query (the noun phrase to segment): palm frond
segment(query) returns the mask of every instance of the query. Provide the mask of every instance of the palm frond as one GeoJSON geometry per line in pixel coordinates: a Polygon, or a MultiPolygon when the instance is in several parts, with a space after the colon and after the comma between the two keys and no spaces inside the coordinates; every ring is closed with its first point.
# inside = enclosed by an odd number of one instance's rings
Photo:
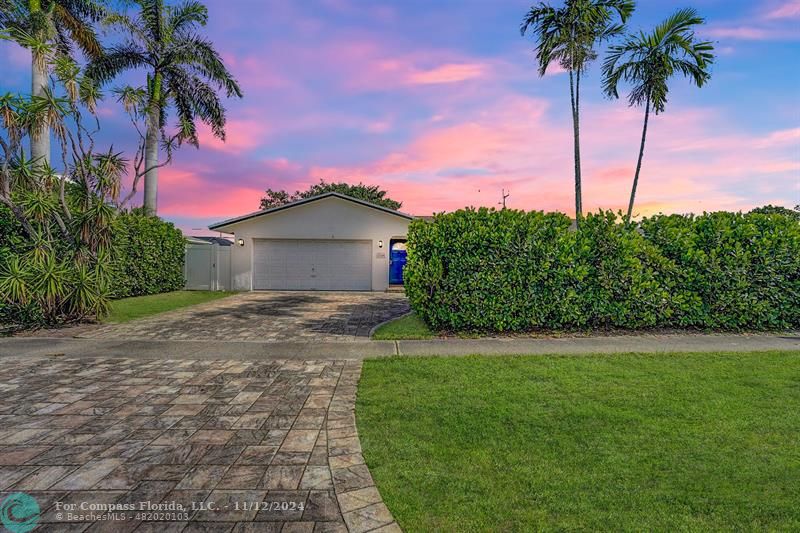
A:
{"type": "Polygon", "coordinates": [[[148,54],[137,44],[132,41],[112,48],[100,57],[90,62],[87,68],[86,73],[90,78],[101,84],[106,83],[125,71],[144,66],[148,64],[148,54]]]}
{"type": "Polygon", "coordinates": [[[163,36],[162,15],[164,8],[163,0],[135,0],[140,8],[140,15],[144,26],[150,39],[155,42],[161,42],[163,36]]]}
{"type": "Polygon", "coordinates": [[[680,9],[654,28],[652,32],[629,35],[623,43],[611,47],[603,66],[603,92],[611,98],[619,98],[618,86],[623,81],[632,85],[628,98],[630,106],[649,103],[657,114],[664,111],[669,93],[668,80],[677,73],[692,80],[695,85],[702,87],[710,78],[709,66],[714,62],[713,44],[707,41],[697,42],[693,28],[705,22],[694,9],[680,9]]]}
{"type": "Polygon", "coordinates": [[[169,30],[170,34],[187,31],[195,24],[203,26],[208,22],[208,11],[205,5],[195,0],[187,0],[179,5],[171,8],[167,22],[167,26],[169,30]]]}
{"type": "Polygon", "coordinates": [[[211,42],[196,35],[187,35],[174,42],[174,48],[170,51],[174,56],[174,62],[183,63],[194,66],[201,74],[220,88],[225,90],[228,97],[234,96],[242,97],[242,92],[237,82],[225,66],[219,55],[213,47],[211,42]]]}
{"type": "MultiPolygon", "coordinates": [[[[99,57],[102,53],[102,47],[98,40],[92,25],[85,20],[81,18],[79,13],[70,11],[69,6],[66,6],[61,3],[56,3],[53,7],[53,22],[58,30],[64,29],[69,35],[71,39],[83,52],[89,58],[94,58],[99,57]]],[[[63,2],[66,4],[82,4],[85,2],[63,2]]]]}

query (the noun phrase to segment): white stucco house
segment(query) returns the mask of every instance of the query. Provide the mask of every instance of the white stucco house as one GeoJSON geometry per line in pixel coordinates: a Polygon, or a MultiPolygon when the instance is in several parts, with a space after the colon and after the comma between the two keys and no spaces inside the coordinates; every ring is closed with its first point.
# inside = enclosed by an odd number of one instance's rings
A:
{"type": "Polygon", "coordinates": [[[337,193],[332,192],[212,224],[208,229],[234,235],[230,255],[230,285],[233,290],[338,290],[385,291],[391,284],[402,283],[402,268],[405,263],[405,245],[408,225],[416,217],[337,193]]]}

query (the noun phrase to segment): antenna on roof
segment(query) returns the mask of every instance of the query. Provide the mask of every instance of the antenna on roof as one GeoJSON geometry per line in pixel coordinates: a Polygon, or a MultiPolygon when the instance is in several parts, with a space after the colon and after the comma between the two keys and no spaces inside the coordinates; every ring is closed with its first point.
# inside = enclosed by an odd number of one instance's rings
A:
{"type": "Polygon", "coordinates": [[[498,205],[502,205],[502,209],[506,209],[506,200],[510,195],[510,190],[507,194],[505,190],[506,189],[501,189],[502,198],[502,202],[498,202],[498,205]]]}

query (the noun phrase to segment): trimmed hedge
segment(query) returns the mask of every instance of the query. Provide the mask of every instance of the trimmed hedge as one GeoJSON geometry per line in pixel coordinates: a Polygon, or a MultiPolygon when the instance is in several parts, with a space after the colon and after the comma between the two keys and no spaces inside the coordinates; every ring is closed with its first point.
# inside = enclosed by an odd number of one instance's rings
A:
{"type": "Polygon", "coordinates": [[[800,223],[782,214],[756,214],[712,213],[699,216],[657,216],[627,226],[611,211],[586,216],[577,232],[564,214],[481,208],[437,215],[432,222],[414,221],[409,228],[408,261],[404,273],[406,292],[414,310],[432,327],[445,330],[512,332],[561,329],[679,327],[726,329],[782,329],[800,326],[800,223]]]}
{"type": "Polygon", "coordinates": [[[185,239],[180,230],[173,225],[158,218],[142,214],[140,209],[130,212],[122,213],[117,217],[114,231],[115,267],[112,279],[112,295],[116,298],[162,293],[182,289],[184,284],[185,239]]]}

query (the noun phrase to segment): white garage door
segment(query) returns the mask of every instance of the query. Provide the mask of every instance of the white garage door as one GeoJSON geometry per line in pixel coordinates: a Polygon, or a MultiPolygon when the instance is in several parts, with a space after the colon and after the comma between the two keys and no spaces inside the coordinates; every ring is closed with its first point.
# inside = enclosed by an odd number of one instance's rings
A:
{"type": "Polygon", "coordinates": [[[253,287],[257,290],[371,290],[371,243],[366,241],[321,240],[254,240],[254,272],[253,287]]]}

